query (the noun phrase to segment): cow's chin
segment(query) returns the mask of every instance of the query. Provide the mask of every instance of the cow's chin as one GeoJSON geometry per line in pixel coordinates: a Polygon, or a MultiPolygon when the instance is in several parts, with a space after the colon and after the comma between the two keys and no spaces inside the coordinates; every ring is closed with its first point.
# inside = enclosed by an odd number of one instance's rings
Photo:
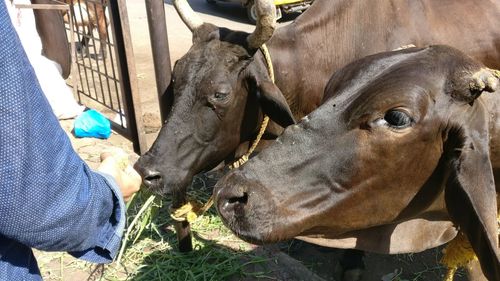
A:
{"type": "MultiPolygon", "coordinates": [[[[286,218],[281,219],[275,207],[271,205],[267,205],[267,208],[263,208],[262,206],[246,208],[242,213],[228,215],[226,212],[219,212],[223,222],[235,235],[247,242],[260,245],[274,243],[292,239],[297,235],[301,233],[300,229],[303,225],[299,223],[286,222],[286,218]]],[[[261,202],[265,200],[258,200],[261,202]]]]}
{"type": "MultiPolygon", "coordinates": [[[[184,204],[187,199],[187,190],[188,184],[183,184],[168,182],[164,182],[162,181],[157,183],[153,184],[146,185],[145,188],[147,191],[155,195],[159,196],[163,198],[171,198],[174,204],[184,204]]],[[[173,208],[181,207],[177,206],[173,208]]]]}
{"type": "Polygon", "coordinates": [[[164,197],[171,194],[172,193],[170,188],[166,185],[162,183],[157,183],[159,184],[150,184],[145,186],[145,189],[149,192],[155,195],[162,197],[164,197]]]}
{"type": "Polygon", "coordinates": [[[238,225],[234,225],[231,227],[227,226],[232,230],[234,234],[243,240],[250,243],[260,245],[274,242],[274,240],[270,239],[270,233],[266,232],[262,232],[257,229],[249,229],[246,227],[239,227],[238,225]]]}
{"type": "Polygon", "coordinates": [[[245,219],[241,219],[235,220],[233,217],[229,220],[223,218],[225,225],[232,230],[234,234],[243,240],[250,243],[260,245],[274,243],[291,239],[298,233],[293,233],[284,229],[277,229],[270,224],[263,221],[259,222],[258,224],[249,222],[245,219]]]}
{"type": "Polygon", "coordinates": [[[162,197],[172,197],[173,203],[176,204],[184,204],[187,199],[187,189],[190,185],[193,179],[193,175],[190,173],[178,171],[179,175],[177,176],[172,176],[172,173],[166,174],[162,174],[162,178],[163,180],[154,186],[150,186],[149,189],[151,192],[162,197]]]}
{"type": "Polygon", "coordinates": [[[257,214],[252,212],[252,210],[245,210],[249,211],[244,214],[234,215],[228,215],[220,211],[220,215],[225,225],[234,233],[239,237],[244,240],[251,243],[255,244],[259,244],[268,243],[272,239],[271,237],[272,229],[267,222],[269,218],[263,218],[257,214]]]}

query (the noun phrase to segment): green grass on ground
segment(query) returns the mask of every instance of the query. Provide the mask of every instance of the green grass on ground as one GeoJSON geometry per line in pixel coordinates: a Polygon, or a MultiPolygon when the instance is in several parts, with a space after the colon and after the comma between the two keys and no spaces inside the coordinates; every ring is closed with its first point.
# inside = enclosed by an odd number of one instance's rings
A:
{"type": "MultiPolygon", "coordinates": [[[[128,232],[127,240],[118,261],[108,265],[96,265],[77,260],[64,253],[50,253],[37,251],[36,253],[44,280],[141,280],[147,281],[158,280],[223,280],[232,277],[251,277],[266,273],[258,272],[247,272],[246,267],[253,263],[264,263],[266,259],[253,254],[254,246],[244,242],[232,234],[223,224],[213,207],[204,215],[198,218],[191,226],[194,251],[187,253],[181,253],[177,251],[177,241],[168,210],[170,203],[167,198],[162,200],[158,197],[153,197],[145,191],[140,191],[129,204],[127,212],[128,232]],[[146,202],[150,203],[148,207],[144,208],[146,202]]],[[[189,196],[202,202],[206,202],[211,191],[206,188],[202,179],[197,178],[195,182],[201,183],[202,188],[191,189],[189,196]]]]}

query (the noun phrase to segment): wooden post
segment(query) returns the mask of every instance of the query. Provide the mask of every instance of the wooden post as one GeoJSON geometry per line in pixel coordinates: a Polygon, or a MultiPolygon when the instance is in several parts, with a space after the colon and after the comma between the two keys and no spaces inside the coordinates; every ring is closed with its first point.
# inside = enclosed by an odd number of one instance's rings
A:
{"type": "MultiPolygon", "coordinates": [[[[163,0],[145,0],[153,59],[158,96],[161,119],[163,124],[167,116],[171,106],[168,100],[168,95],[173,93],[166,92],[171,80],[171,65],[168,40],[164,6],[163,0]]],[[[174,227],[177,235],[179,251],[184,252],[192,251],[192,240],[189,222],[185,221],[183,222],[174,222],[174,227]]],[[[172,208],[176,208],[180,207],[186,203],[186,194],[177,194],[173,196],[172,208]]]]}
{"type": "Polygon", "coordinates": [[[167,32],[164,5],[163,0],[145,0],[150,37],[153,59],[157,89],[159,100],[160,112],[162,123],[164,122],[170,110],[166,91],[171,80],[171,65],[167,32]]]}

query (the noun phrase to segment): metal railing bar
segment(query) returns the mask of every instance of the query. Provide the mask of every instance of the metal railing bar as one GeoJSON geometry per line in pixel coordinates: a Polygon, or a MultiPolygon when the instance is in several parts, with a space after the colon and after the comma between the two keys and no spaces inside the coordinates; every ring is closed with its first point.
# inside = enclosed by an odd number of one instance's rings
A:
{"type": "MultiPolygon", "coordinates": [[[[98,29],[98,17],[96,2],[92,2],[93,8],[94,13],[96,17],[95,19],[97,22],[93,23],[89,23],[89,34],[88,40],[92,42],[92,48],[95,55],[97,59],[92,59],[89,53],[89,61],[95,60],[94,61],[97,71],[94,73],[97,73],[97,78],[93,77],[94,89],[99,85],[101,95],[99,96],[104,104],[106,104],[106,100],[102,84],[102,78],[100,74],[101,73],[99,63],[97,56],[99,54],[96,47],[96,39],[93,35],[94,30],[97,26],[98,29]],[[100,83],[98,84],[96,83],[96,79],[100,83]]],[[[90,10],[89,1],[85,0],[85,5],[87,8],[87,12],[89,16],[89,22],[93,20],[90,16],[90,10]]],[[[87,49],[89,46],[87,44],[87,49]]],[[[99,91],[96,91],[96,95],[97,93],[99,91]]],[[[99,36],[100,38],[100,33],[99,36]]],[[[100,39],[99,42],[100,44],[100,39]]]]}

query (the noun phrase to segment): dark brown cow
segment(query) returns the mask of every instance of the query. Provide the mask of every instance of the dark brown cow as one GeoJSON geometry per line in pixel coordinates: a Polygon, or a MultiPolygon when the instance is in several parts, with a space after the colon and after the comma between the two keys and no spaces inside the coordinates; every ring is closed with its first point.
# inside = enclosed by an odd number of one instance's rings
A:
{"type": "Polygon", "coordinates": [[[498,86],[500,73],[491,70],[455,49],[443,45],[421,49],[415,48],[370,56],[355,62],[337,72],[327,85],[324,104],[295,125],[291,126],[270,146],[237,170],[233,170],[216,184],[216,204],[225,224],[241,237],[252,242],[274,242],[294,237],[325,246],[360,249],[384,253],[417,252],[449,242],[461,230],[467,235],[480,261],[482,270],[489,280],[500,280],[496,192],[500,190],[500,91],[494,92],[498,86]]]}
{"type": "MultiPolygon", "coordinates": [[[[217,27],[201,21],[185,1],[173,1],[183,19],[193,32],[193,46],[174,66],[172,87],[173,107],[157,139],[150,150],[140,158],[135,167],[143,177],[145,186],[161,194],[174,193],[182,197],[195,174],[212,168],[225,159],[233,159],[238,146],[252,139],[256,134],[263,112],[270,115],[271,119],[284,127],[294,122],[289,115],[288,104],[295,118],[299,119],[313,110],[321,103],[324,87],[332,73],[352,60],[383,51],[389,51],[408,44],[423,45],[442,43],[454,46],[493,68],[500,68],[500,1],[480,0],[420,0],[406,1],[316,0],[312,6],[294,22],[276,31],[266,44],[269,48],[276,74],[276,85],[270,82],[263,56],[258,47],[270,37],[273,29],[273,3],[261,3],[260,21],[253,35],[217,27]]],[[[265,135],[270,138],[280,134],[283,129],[273,124],[265,135]]]]}

